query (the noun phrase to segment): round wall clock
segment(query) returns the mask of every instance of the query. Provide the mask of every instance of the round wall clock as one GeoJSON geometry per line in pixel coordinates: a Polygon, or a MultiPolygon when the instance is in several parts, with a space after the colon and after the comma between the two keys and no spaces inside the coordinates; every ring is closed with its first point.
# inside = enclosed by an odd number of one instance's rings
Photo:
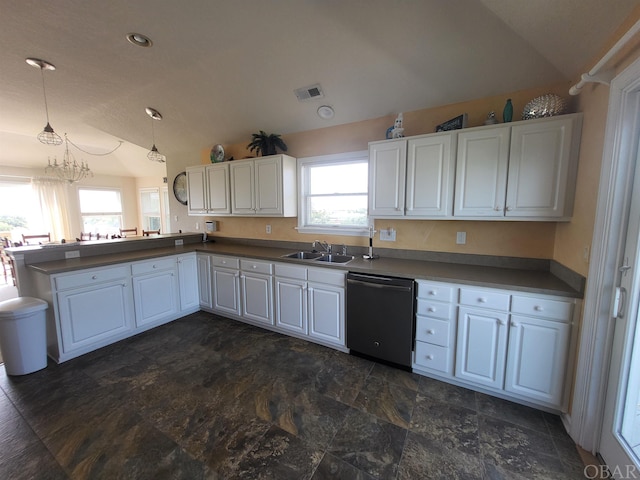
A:
{"type": "Polygon", "coordinates": [[[186,172],[180,172],[175,178],[173,184],[173,190],[175,198],[183,205],[187,205],[188,201],[187,183],[186,172]]]}
{"type": "Polygon", "coordinates": [[[223,146],[221,144],[217,144],[212,147],[210,154],[210,159],[212,163],[223,162],[224,160],[224,156],[225,154],[223,146]]]}

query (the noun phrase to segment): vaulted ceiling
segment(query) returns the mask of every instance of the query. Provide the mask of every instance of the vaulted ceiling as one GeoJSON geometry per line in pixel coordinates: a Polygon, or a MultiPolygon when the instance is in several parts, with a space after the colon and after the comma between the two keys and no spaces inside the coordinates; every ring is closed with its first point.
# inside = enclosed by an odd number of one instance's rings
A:
{"type": "Polygon", "coordinates": [[[88,161],[96,173],[132,176],[164,176],[164,166],[148,161],[145,155],[152,143],[151,120],[144,111],[148,105],[160,111],[165,119],[154,124],[157,147],[169,160],[190,157],[189,163],[199,162],[199,152],[217,143],[249,142],[252,132],[262,130],[284,134],[375,118],[389,114],[454,103],[569,80],[576,80],[640,0],[191,0],[184,2],[165,0],[60,0],[54,2],[3,0],[0,4],[0,166],[42,166],[48,156],[62,158],[63,147],[43,146],[35,138],[46,124],[40,72],[24,62],[30,56],[53,62],[57,70],[44,72],[51,125],[89,153],[106,153],[123,140],[123,146],[113,154],[97,157],[73,152],[88,161]],[[299,102],[293,90],[318,83],[323,87],[325,98],[299,102]],[[124,38],[133,31],[146,35],[154,42],[151,48],[135,47],[124,38]],[[315,110],[325,103],[336,110],[333,120],[321,120],[315,110]]]}

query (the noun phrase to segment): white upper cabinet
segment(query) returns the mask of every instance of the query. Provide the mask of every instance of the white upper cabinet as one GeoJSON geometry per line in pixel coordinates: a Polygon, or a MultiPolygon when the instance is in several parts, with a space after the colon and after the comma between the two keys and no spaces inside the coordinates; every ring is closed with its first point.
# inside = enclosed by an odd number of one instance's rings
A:
{"type": "Polygon", "coordinates": [[[489,129],[463,131],[458,134],[458,152],[456,170],[455,203],[454,216],[461,216],[504,217],[504,206],[509,155],[509,148],[510,126],[503,126],[489,129]]]}
{"type": "Polygon", "coordinates": [[[406,215],[418,217],[446,217],[451,216],[453,200],[453,194],[455,146],[455,135],[449,134],[439,134],[408,139],[407,147],[406,215]]]}
{"type": "Polygon", "coordinates": [[[540,220],[568,220],[572,214],[582,117],[581,113],[563,116],[517,122],[511,125],[478,128],[459,132],[458,137],[454,216],[473,219],[478,217],[511,220],[519,219],[540,220]]]}
{"type": "Polygon", "coordinates": [[[571,213],[574,191],[569,188],[572,184],[567,182],[572,167],[572,175],[575,175],[575,162],[571,162],[573,131],[575,123],[573,118],[558,118],[543,122],[523,123],[512,128],[505,216],[511,217],[563,217],[571,213]]]}
{"type": "Polygon", "coordinates": [[[510,220],[562,221],[570,219],[572,213],[582,118],[582,113],[530,120],[492,126],[485,126],[369,143],[369,216],[381,218],[406,217],[430,219],[510,220]]]}
{"type": "Polygon", "coordinates": [[[371,143],[369,147],[369,216],[403,216],[405,204],[406,160],[407,142],[404,138],[395,141],[371,143]]]}
{"type": "Polygon", "coordinates": [[[239,161],[232,162],[230,168],[231,192],[231,210],[233,215],[241,215],[293,217],[297,216],[297,180],[296,159],[286,155],[274,155],[253,160],[239,161]]]}
{"type": "Polygon", "coordinates": [[[188,187],[188,213],[191,215],[226,215],[231,213],[230,196],[229,163],[224,162],[205,166],[190,167],[186,168],[188,187]]]}

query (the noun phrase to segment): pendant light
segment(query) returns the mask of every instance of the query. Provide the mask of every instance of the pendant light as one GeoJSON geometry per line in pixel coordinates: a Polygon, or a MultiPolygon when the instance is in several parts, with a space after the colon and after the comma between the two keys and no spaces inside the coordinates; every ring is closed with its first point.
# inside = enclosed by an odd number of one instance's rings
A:
{"type": "Polygon", "coordinates": [[[155,144],[155,140],[154,121],[157,120],[157,121],[162,120],[162,115],[155,109],[150,107],[146,107],[145,110],[147,114],[151,117],[152,125],[152,135],[153,145],[147,156],[149,160],[161,163],[166,163],[166,157],[159,152],[155,144]]]}
{"type": "Polygon", "coordinates": [[[44,70],[55,70],[55,66],[47,61],[35,58],[27,58],[26,61],[29,65],[40,69],[42,77],[44,100],[47,123],[42,132],[38,134],[37,138],[41,143],[49,145],[61,145],[63,141],[61,137],[54,131],[50,124],[49,119],[44,77],[44,70]]]}

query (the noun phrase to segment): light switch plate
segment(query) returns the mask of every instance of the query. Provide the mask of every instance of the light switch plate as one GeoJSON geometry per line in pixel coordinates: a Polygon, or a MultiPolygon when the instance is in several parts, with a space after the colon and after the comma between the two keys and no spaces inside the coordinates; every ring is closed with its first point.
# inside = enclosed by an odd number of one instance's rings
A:
{"type": "Polygon", "coordinates": [[[466,244],[466,232],[457,232],[456,239],[456,244],[460,244],[462,245],[466,244]]]}
{"type": "Polygon", "coordinates": [[[383,241],[396,241],[396,230],[392,228],[387,228],[389,229],[381,229],[380,232],[380,240],[383,241]]]}

